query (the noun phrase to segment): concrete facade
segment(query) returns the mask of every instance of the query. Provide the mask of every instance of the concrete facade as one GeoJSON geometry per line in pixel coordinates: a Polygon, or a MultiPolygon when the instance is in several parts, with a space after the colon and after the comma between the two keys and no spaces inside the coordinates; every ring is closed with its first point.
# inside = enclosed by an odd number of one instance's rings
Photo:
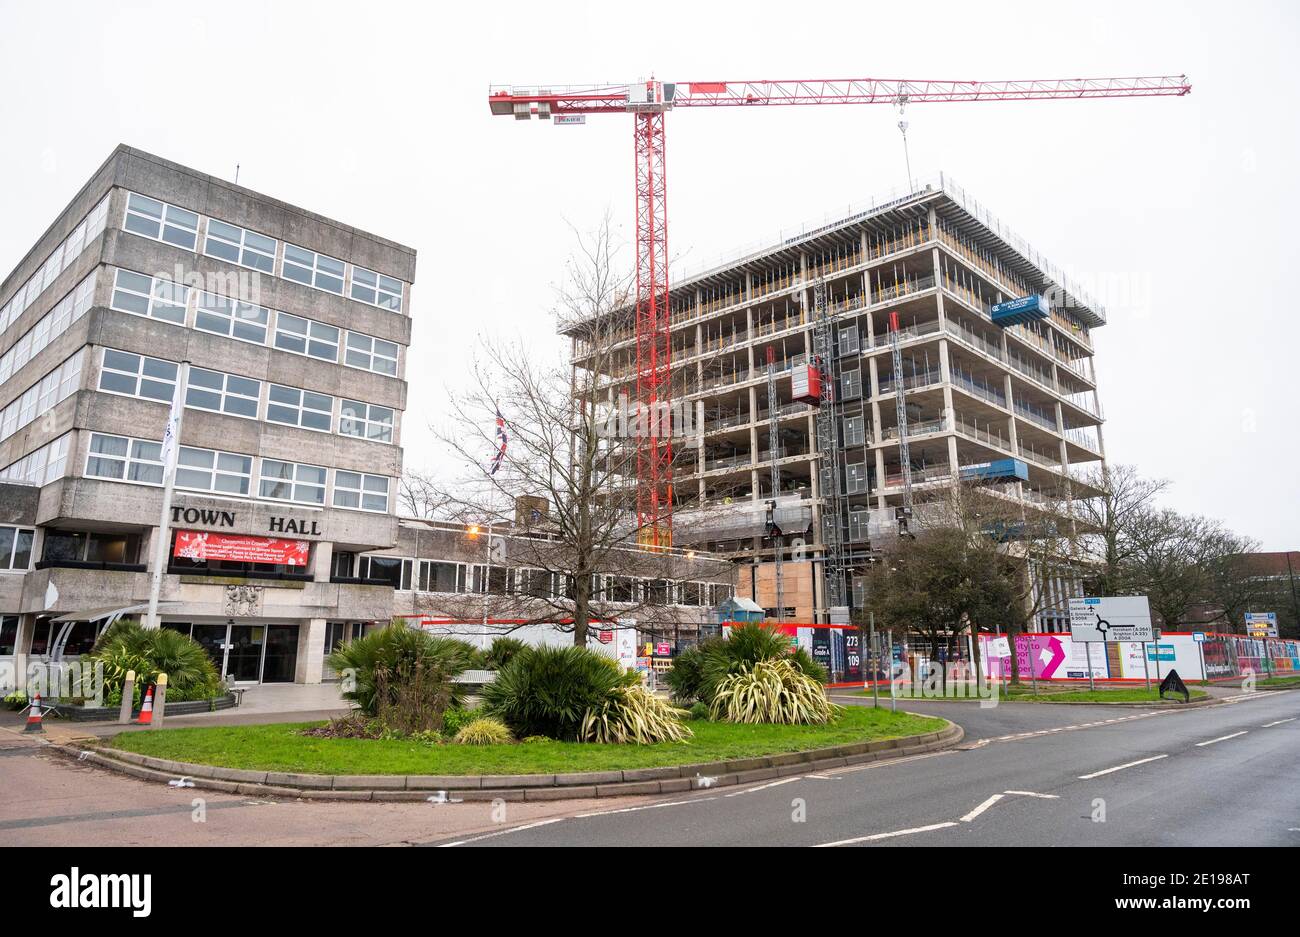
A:
{"type": "MultiPolygon", "coordinates": [[[[328,623],[388,621],[392,590],[350,575],[350,556],[394,545],[411,303],[415,250],[123,145],[116,149],[0,287],[0,544],[6,527],[34,531],[30,569],[0,568],[0,613],[19,620],[9,656],[21,666],[23,654],[49,651],[52,618],[145,603],[162,505],[160,446],[182,361],[191,367],[180,439],[181,462],[171,530],[230,537],[235,546],[271,538],[302,544],[306,564],[170,559],[161,594],[165,627],[203,627],[211,651],[239,644],[239,681],[320,681],[328,623]],[[278,654],[274,676],[265,667],[273,640],[278,654]]],[[[68,653],[85,648],[94,622],[70,635],[68,653]]]]}

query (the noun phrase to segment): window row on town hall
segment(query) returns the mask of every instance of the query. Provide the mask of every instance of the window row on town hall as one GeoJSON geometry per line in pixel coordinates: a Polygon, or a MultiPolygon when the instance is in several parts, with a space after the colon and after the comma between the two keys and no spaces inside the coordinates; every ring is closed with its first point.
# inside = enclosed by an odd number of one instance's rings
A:
{"type": "MultiPolygon", "coordinates": [[[[451,594],[460,593],[510,595],[540,598],[560,597],[556,589],[557,574],[533,568],[495,566],[372,554],[359,555],[335,552],[333,576],[391,581],[394,590],[451,594]]],[[[715,583],[593,575],[593,588],[600,600],[625,604],[644,602],[659,605],[716,606],[734,594],[732,585],[715,583]]],[[[565,595],[572,595],[572,583],[565,581],[565,595]]]]}
{"type": "MultiPolygon", "coordinates": [[[[185,396],[185,407],[273,423],[387,443],[394,443],[395,410],[390,408],[217,371],[191,366],[185,396]]],[[[98,384],[99,391],[170,404],[174,397],[179,365],[170,361],[104,347],[98,384]]]]}
{"type": "Polygon", "coordinates": [[[326,361],[395,377],[398,372],[399,344],[346,329],[194,288],[166,279],[118,268],[109,307],[125,312],[326,361]]]}
{"type": "MultiPolygon", "coordinates": [[[[388,513],[391,482],[390,477],[251,455],[181,445],[178,455],[175,487],[189,491],[339,508],[388,513]]],[[[162,442],[94,432],[90,434],[84,477],[158,486],[163,484],[162,442]]]]}
{"type": "MultiPolygon", "coordinates": [[[[269,458],[186,446],[179,447],[176,486],[184,490],[217,495],[255,498],[388,514],[391,495],[391,477],[269,458]]],[[[161,442],[108,434],[91,432],[84,474],[88,477],[154,486],[162,485],[161,442]]],[[[0,481],[18,481],[42,486],[62,478],[66,472],[72,435],[71,431],[0,470],[0,481]]]]}
{"type": "Polygon", "coordinates": [[[229,262],[394,312],[403,312],[403,281],[350,263],[249,230],[135,193],[129,193],[122,227],[126,231],[229,262]]]}

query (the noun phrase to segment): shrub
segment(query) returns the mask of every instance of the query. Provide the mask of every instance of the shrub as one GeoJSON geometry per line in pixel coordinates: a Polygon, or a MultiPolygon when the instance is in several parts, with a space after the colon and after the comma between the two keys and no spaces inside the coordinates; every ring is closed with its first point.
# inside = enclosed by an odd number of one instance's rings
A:
{"type": "Polygon", "coordinates": [[[682,704],[698,699],[703,678],[703,663],[706,650],[710,646],[722,643],[720,639],[712,639],[699,645],[685,649],[674,657],[672,666],[665,678],[675,702],[682,704]]]}
{"type": "Polygon", "coordinates": [[[342,645],[329,656],[329,665],[349,682],[343,696],[357,704],[365,715],[379,717],[381,709],[392,709],[397,706],[420,709],[430,716],[431,723],[417,728],[440,729],[443,714],[447,708],[460,702],[464,691],[452,679],[473,665],[475,650],[469,643],[452,638],[437,636],[396,622],[342,645]]]}
{"type": "Polygon", "coordinates": [[[120,702],[127,671],[134,670],[137,676],[136,699],[140,698],[143,685],[156,682],[159,673],[168,674],[168,698],[173,701],[207,699],[220,694],[222,686],[217,670],[206,650],[189,636],[170,629],[145,629],[135,621],[118,621],[99,638],[88,656],[93,661],[103,663],[106,698],[120,702]]]}
{"type": "Polygon", "coordinates": [[[452,705],[443,713],[442,733],[447,736],[453,736],[468,723],[482,715],[476,710],[471,710],[459,705],[452,705]]]}
{"type": "Polygon", "coordinates": [[[455,735],[455,741],[460,744],[473,745],[482,745],[505,744],[513,741],[513,737],[506,725],[496,718],[488,717],[481,717],[472,720],[461,728],[455,735]]]}
{"type": "Polygon", "coordinates": [[[701,646],[700,671],[696,695],[701,701],[712,704],[724,679],[752,668],[762,661],[786,660],[798,671],[820,684],[827,679],[826,671],[802,648],[797,648],[792,654],[789,636],[777,630],[758,623],[749,623],[732,627],[728,639],[704,642],[701,646]]]}
{"type": "Polygon", "coordinates": [[[504,668],[520,651],[524,650],[527,646],[523,641],[514,638],[502,636],[496,638],[484,656],[483,664],[486,669],[498,671],[504,668]]]}
{"type": "Polygon", "coordinates": [[[600,743],[626,743],[649,744],[668,741],[679,741],[692,736],[693,732],[679,720],[684,713],[657,697],[641,685],[616,687],[601,705],[588,710],[583,720],[581,734],[582,740],[600,743]]]}
{"type": "Polygon", "coordinates": [[[735,723],[822,724],[828,722],[838,707],[830,703],[820,682],[804,673],[788,658],[760,661],[722,679],[711,705],[711,717],[735,723]]]}
{"type": "Polygon", "coordinates": [[[520,741],[525,744],[536,744],[551,743],[555,740],[543,735],[533,735],[524,738],[520,741]]]}
{"type": "Polygon", "coordinates": [[[491,683],[485,685],[481,693],[485,711],[501,718],[519,738],[536,735],[571,741],[580,740],[583,721],[588,712],[605,704],[613,690],[637,682],[636,674],[622,674],[614,660],[583,647],[529,647],[518,652],[491,683]]]}
{"type": "Polygon", "coordinates": [[[689,709],[690,718],[693,720],[709,720],[711,715],[710,707],[706,704],[702,702],[696,702],[689,709]]]}

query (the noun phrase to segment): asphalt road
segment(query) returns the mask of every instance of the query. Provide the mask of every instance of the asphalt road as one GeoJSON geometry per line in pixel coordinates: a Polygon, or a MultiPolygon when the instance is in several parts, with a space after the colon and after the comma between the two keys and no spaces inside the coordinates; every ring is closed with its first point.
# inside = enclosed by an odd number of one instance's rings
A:
{"type": "Polygon", "coordinates": [[[900,701],[900,708],[942,715],[962,724],[968,733],[960,750],[794,778],[672,797],[514,804],[384,804],[261,800],[144,782],[58,757],[4,726],[0,731],[0,845],[220,845],[827,845],[941,845],[945,844],[1300,845],[1300,692],[1262,694],[1226,705],[1179,711],[1043,704],[1005,704],[989,710],[972,703],[900,701]],[[1104,823],[1092,818],[1104,806],[1104,823]]]}
{"type": "Polygon", "coordinates": [[[596,804],[572,816],[440,843],[482,846],[567,845],[760,845],[845,846],[872,845],[1283,845],[1300,846],[1300,693],[1259,694],[1230,704],[1181,711],[1031,704],[1007,705],[985,710],[968,703],[909,703],[906,708],[942,714],[969,727],[964,748],[903,760],[672,798],[617,809],[596,804]]]}

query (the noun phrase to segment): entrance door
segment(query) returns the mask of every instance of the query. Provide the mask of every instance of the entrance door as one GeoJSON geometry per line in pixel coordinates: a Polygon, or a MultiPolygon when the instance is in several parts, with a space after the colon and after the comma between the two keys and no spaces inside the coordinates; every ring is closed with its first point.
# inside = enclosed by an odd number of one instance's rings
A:
{"type": "Polygon", "coordinates": [[[261,674],[261,665],[267,627],[260,625],[231,624],[230,631],[227,670],[234,682],[259,682],[261,674]]]}
{"type": "Polygon", "coordinates": [[[193,639],[205,648],[217,669],[220,676],[224,678],[226,672],[226,652],[228,648],[228,625],[224,623],[220,624],[197,624],[193,626],[192,635],[193,639]]]}
{"type": "Polygon", "coordinates": [[[265,660],[262,676],[262,683],[291,683],[295,680],[296,658],[298,642],[298,627],[286,625],[269,625],[267,629],[265,660]]]}

